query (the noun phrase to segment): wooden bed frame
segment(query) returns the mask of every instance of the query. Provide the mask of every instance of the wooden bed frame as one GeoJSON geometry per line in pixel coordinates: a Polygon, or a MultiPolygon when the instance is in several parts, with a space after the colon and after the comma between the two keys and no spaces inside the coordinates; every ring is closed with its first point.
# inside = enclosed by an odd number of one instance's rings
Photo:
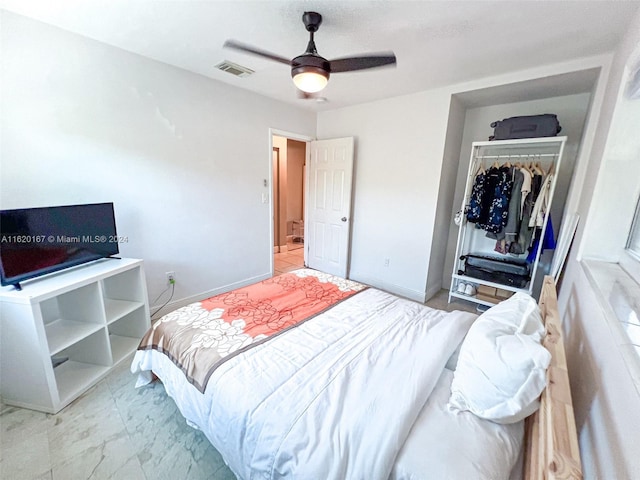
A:
{"type": "Polygon", "coordinates": [[[539,302],[546,331],[543,345],[551,352],[552,358],[547,374],[547,388],[542,392],[540,409],[526,420],[524,463],[524,480],[566,479],[583,479],[569,380],[566,357],[563,341],[562,330],[558,308],[555,283],[552,276],[545,276],[539,302]]]}

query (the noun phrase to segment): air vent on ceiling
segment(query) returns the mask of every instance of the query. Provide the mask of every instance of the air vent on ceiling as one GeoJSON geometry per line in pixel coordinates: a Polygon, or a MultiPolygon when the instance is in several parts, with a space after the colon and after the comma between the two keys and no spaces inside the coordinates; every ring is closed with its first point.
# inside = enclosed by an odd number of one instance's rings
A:
{"type": "Polygon", "coordinates": [[[225,60],[215,66],[215,68],[234,75],[240,77],[244,77],[250,75],[254,73],[254,71],[248,68],[226,60],[225,60]]]}

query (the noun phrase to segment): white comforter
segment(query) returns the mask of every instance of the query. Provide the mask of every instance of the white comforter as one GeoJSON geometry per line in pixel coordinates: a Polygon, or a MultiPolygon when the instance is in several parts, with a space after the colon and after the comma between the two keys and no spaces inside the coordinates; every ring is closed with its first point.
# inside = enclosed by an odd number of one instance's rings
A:
{"type": "Polygon", "coordinates": [[[369,288],[310,321],[227,361],[210,378],[204,395],[181,378],[181,374],[165,356],[153,350],[137,352],[132,365],[132,372],[155,371],[162,379],[186,419],[201,428],[237,476],[243,479],[388,479],[396,457],[421,409],[434,387],[448,359],[467,331],[475,315],[461,312],[445,313],[369,288]]]}

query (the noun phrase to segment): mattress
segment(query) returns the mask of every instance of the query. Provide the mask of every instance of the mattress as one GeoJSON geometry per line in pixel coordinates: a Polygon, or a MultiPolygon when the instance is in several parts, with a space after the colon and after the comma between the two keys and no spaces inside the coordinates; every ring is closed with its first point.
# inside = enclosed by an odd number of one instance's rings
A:
{"type": "MultiPolygon", "coordinates": [[[[332,306],[266,340],[260,338],[252,348],[243,347],[212,371],[206,384],[195,383],[184,364],[159,348],[142,348],[136,352],[131,371],[139,374],[138,387],[152,380],[152,372],[157,375],[189,424],[202,430],[236,475],[242,479],[352,479],[493,478],[508,478],[517,459],[522,439],[522,425],[503,426],[480,420],[470,414],[452,414],[446,410],[451,373],[445,366],[454,364],[451,358],[476,316],[468,313],[439,311],[369,287],[351,295],[332,306]]],[[[178,320],[183,327],[187,321],[182,314],[190,309],[199,313],[194,321],[202,323],[202,304],[183,311],[178,320]]],[[[304,271],[291,274],[305,277],[316,274],[304,271]]],[[[335,280],[342,289],[344,280],[335,280]]],[[[159,338],[164,342],[171,342],[171,338],[159,338]]],[[[222,317],[216,312],[216,323],[222,317]]]]}

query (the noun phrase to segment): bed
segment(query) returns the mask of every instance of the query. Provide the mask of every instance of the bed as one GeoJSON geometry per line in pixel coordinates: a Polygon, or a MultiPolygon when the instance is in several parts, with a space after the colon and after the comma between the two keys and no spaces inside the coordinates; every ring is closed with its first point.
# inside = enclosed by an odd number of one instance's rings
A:
{"type": "Polygon", "coordinates": [[[137,388],[159,378],[190,426],[201,429],[239,479],[377,479],[414,480],[430,478],[581,478],[574,423],[552,279],[546,279],[540,308],[527,296],[513,298],[481,315],[436,310],[358,283],[305,268],[183,307],[160,318],[143,337],[130,370],[138,375],[137,388]],[[519,369],[519,383],[504,379],[505,372],[519,369]],[[554,427],[557,410],[561,413],[560,427],[554,427]],[[494,358],[511,359],[500,367],[494,358]],[[552,324],[542,327],[543,317],[552,324]]]}

